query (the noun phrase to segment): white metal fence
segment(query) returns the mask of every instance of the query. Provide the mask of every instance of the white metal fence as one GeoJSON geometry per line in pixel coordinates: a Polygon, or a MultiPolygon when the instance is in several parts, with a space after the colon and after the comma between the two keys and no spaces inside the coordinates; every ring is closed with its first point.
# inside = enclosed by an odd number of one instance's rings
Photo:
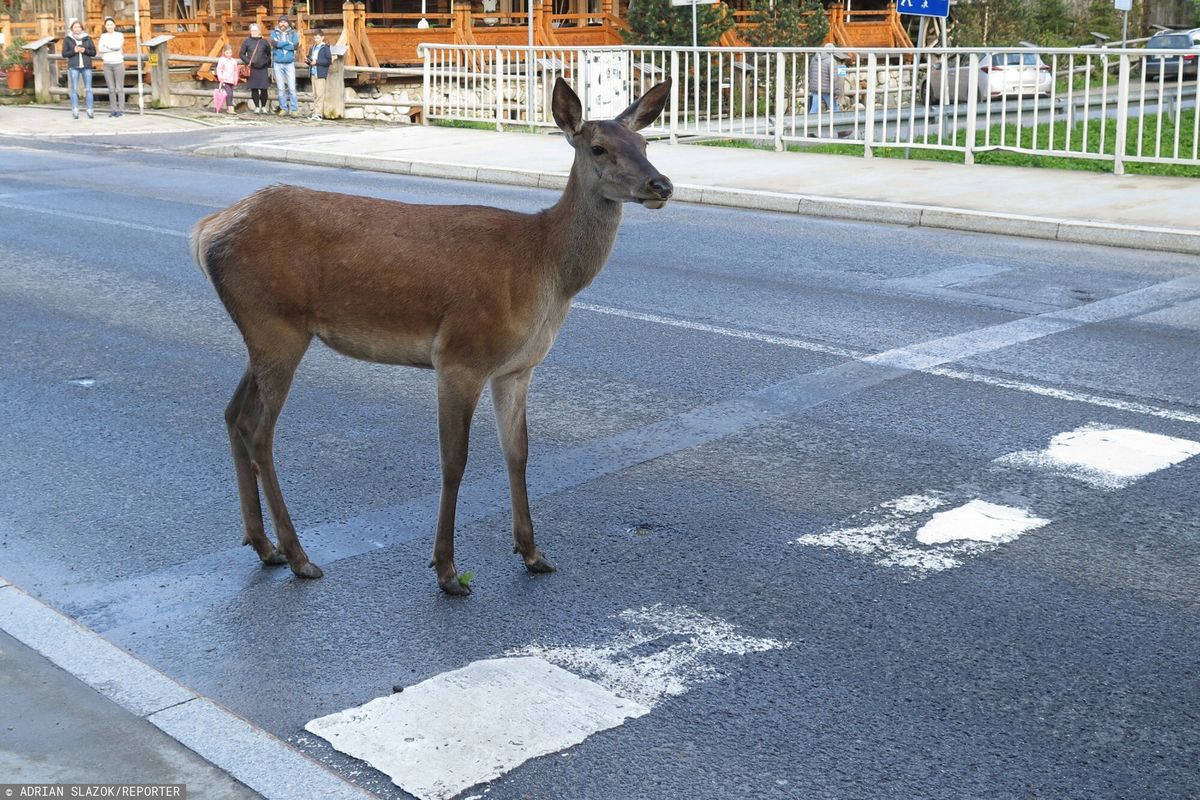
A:
{"type": "Polygon", "coordinates": [[[550,103],[555,78],[564,77],[577,89],[589,118],[612,117],[653,84],[670,77],[676,86],[669,108],[647,133],[667,136],[751,140],[784,146],[823,143],[859,144],[868,158],[879,148],[923,148],[957,152],[970,164],[979,152],[999,150],[1110,161],[1118,174],[1129,161],[1200,165],[1200,122],[1196,100],[1197,52],[1184,50],[1027,48],[976,50],[957,48],[860,50],[834,53],[825,48],[756,49],[623,47],[619,48],[548,48],[423,45],[425,118],[553,127],[550,103]]]}

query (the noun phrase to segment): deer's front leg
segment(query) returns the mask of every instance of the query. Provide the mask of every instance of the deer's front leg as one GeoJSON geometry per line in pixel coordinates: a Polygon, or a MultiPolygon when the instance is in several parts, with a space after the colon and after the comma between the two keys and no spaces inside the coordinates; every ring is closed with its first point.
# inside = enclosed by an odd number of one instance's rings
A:
{"type": "Polygon", "coordinates": [[[438,369],[438,384],[439,431],[442,471],[442,487],[432,565],[436,569],[439,586],[445,593],[453,595],[469,595],[471,591],[468,585],[460,582],[454,559],[454,529],[458,494],[467,461],[470,424],[485,380],[455,369],[438,369]]]}
{"type": "Polygon", "coordinates": [[[521,555],[527,569],[534,573],[554,572],[555,568],[538,550],[534,541],[533,527],[527,495],[526,472],[528,453],[528,441],[526,415],[526,400],[532,369],[492,380],[492,390],[499,436],[507,464],[511,498],[515,551],[521,555]]]}

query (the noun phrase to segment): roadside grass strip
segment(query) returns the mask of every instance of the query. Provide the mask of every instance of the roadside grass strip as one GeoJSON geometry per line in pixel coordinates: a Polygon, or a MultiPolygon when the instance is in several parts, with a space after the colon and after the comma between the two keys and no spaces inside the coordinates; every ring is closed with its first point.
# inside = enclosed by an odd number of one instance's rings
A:
{"type": "Polygon", "coordinates": [[[820,533],[803,535],[794,540],[794,544],[839,549],[869,558],[877,565],[897,570],[907,580],[918,580],[942,571],[962,566],[966,559],[992,551],[1000,546],[1049,523],[1024,509],[1000,505],[977,499],[944,511],[931,512],[948,504],[939,494],[913,494],[890,500],[850,518],[848,525],[820,533]]]}
{"type": "Polygon", "coordinates": [[[1200,453],[1200,442],[1141,431],[1094,424],[1056,435],[1045,449],[1013,452],[994,461],[996,466],[1043,470],[1077,480],[1107,491],[1122,489],[1153,473],[1182,462],[1200,453]]]}
{"type": "Polygon", "coordinates": [[[712,658],[787,648],[791,643],[742,635],[731,623],[690,610],[659,605],[621,612],[616,618],[626,627],[609,642],[593,646],[529,645],[497,658],[476,661],[368,703],[309,721],[304,729],[328,741],[336,749],[388,775],[395,784],[421,800],[448,800],[469,788],[495,780],[530,759],[560,751],[580,743],[592,735],[648,714],[661,700],[723,676],[712,658]]]}

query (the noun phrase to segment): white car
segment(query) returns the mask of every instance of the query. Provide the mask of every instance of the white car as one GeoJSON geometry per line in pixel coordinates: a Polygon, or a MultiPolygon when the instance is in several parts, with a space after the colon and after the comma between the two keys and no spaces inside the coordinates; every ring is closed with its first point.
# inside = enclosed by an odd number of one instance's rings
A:
{"type": "MultiPolygon", "coordinates": [[[[980,101],[1006,96],[1041,95],[1050,93],[1054,78],[1050,67],[1043,62],[1038,54],[1030,52],[1011,51],[983,54],[979,60],[978,92],[980,101]]],[[[960,60],[953,57],[947,58],[944,70],[941,59],[934,59],[930,64],[928,75],[920,90],[921,98],[928,98],[930,104],[966,102],[969,90],[970,68],[968,57],[962,56],[960,60]],[[942,91],[944,71],[944,78],[944,95],[942,91]]]]}

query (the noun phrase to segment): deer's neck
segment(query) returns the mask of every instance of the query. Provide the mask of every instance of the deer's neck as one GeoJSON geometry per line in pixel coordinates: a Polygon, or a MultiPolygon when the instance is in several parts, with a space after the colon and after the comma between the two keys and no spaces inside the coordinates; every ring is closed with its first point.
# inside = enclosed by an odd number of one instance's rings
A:
{"type": "Polygon", "coordinates": [[[558,203],[543,213],[547,228],[546,254],[555,273],[559,290],[566,297],[572,297],[590,284],[605,264],[613,246],[622,215],[622,203],[605,199],[583,174],[585,167],[581,166],[577,157],[564,192],[558,203]]]}

